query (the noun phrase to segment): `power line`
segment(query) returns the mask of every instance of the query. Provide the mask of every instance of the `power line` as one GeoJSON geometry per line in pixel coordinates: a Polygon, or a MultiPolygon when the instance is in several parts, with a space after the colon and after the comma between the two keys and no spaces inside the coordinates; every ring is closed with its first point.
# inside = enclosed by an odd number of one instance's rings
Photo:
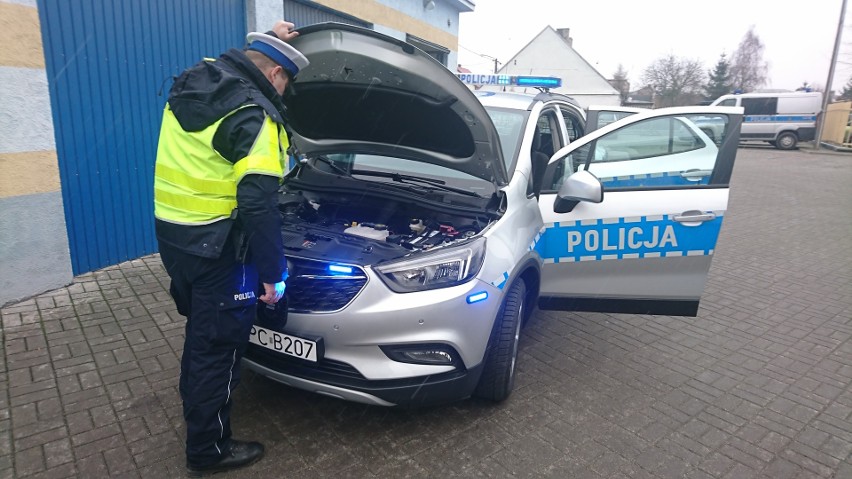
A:
{"type": "Polygon", "coordinates": [[[460,44],[459,43],[460,48],[462,48],[474,54],[487,59],[493,60],[494,66],[494,73],[496,74],[498,70],[498,64],[502,63],[503,62],[499,62],[497,58],[492,56],[476,52],[460,44]]]}

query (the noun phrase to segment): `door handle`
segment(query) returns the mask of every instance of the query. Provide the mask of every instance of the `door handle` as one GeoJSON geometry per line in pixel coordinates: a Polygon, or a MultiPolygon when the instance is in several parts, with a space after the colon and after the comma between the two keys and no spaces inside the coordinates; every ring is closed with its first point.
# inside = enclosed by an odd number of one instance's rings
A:
{"type": "Polygon", "coordinates": [[[711,212],[703,212],[696,210],[692,210],[681,213],[683,214],[673,216],[673,220],[682,223],[688,223],[703,222],[710,221],[716,218],[716,214],[711,212]]]}
{"type": "Polygon", "coordinates": [[[690,169],[680,173],[681,177],[689,181],[697,182],[702,180],[702,179],[711,175],[713,170],[690,169]]]}

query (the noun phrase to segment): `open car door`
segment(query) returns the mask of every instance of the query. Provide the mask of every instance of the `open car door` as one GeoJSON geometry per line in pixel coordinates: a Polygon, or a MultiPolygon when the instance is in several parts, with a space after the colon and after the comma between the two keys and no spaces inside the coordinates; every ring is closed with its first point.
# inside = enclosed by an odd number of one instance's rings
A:
{"type": "Polygon", "coordinates": [[[635,113],[601,127],[563,148],[552,156],[546,171],[539,202],[544,228],[535,248],[543,260],[540,302],[541,309],[553,309],[695,316],[727,206],[729,187],[742,119],[742,109],[729,107],[675,107],[635,113]]]}
{"type": "Polygon", "coordinates": [[[647,109],[631,107],[615,106],[609,106],[591,105],[586,110],[586,131],[589,133],[602,127],[626,117],[635,114],[648,111],[647,109]]]}

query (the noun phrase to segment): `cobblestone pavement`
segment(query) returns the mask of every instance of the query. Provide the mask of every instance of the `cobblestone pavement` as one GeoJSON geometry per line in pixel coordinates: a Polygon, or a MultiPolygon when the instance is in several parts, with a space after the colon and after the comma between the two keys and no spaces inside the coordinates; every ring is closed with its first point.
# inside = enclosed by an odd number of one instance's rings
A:
{"type": "MultiPolygon", "coordinates": [[[[731,201],[698,318],[537,312],[522,336],[516,391],[505,403],[493,405],[471,400],[440,408],[410,411],[368,407],[292,390],[246,371],[235,396],[235,436],[263,440],[268,456],[247,470],[217,477],[422,477],[733,478],[852,477],[852,157],[751,148],[740,150],[731,201]]],[[[0,368],[0,477],[178,477],[183,475],[183,424],[177,388],[183,324],[167,293],[167,278],[157,255],[78,277],[72,285],[2,309],[2,348],[0,368]]]]}

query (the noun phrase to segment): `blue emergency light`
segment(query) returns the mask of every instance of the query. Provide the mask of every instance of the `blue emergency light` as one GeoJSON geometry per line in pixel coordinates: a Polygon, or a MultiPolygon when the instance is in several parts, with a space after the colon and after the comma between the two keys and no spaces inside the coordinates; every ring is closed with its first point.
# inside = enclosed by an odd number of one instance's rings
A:
{"type": "Polygon", "coordinates": [[[562,86],[561,78],[555,77],[531,76],[517,76],[513,77],[517,86],[528,87],[551,88],[558,88],[562,86]]]}
{"type": "Polygon", "coordinates": [[[332,273],[352,274],[353,268],[351,266],[347,266],[335,264],[328,265],[328,270],[332,273]]]}
{"type": "Polygon", "coordinates": [[[484,292],[475,293],[467,297],[466,300],[468,304],[471,304],[485,300],[488,296],[487,292],[482,291],[484,292]]]}
{"type": "Polygon", "coordinates": [[[495,85],[502,86],[512,86],[538,88],[558,88],[562,86],[562,80],[558,77],[536,76],[515,76],[488,74],[457,74],[458,78],[465,84],[479,86],[495,85]]]}

